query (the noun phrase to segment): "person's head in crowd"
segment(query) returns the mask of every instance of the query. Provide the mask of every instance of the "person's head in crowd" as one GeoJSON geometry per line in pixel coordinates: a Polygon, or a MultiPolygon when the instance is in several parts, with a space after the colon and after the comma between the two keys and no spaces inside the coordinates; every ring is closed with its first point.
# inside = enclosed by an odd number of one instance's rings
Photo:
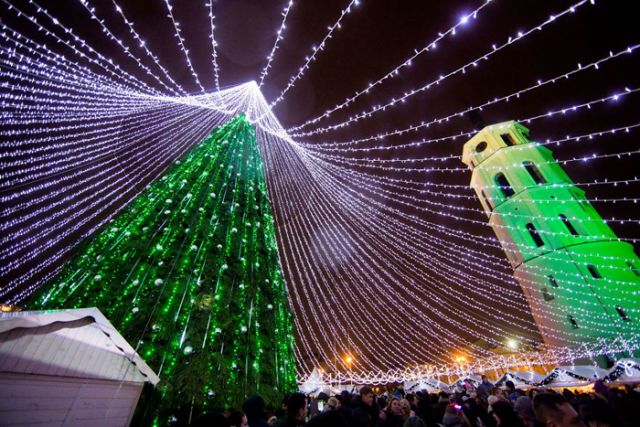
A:
{"type": "Polygon", "coordinates": [[[494,404],[500,400],[499,396],[491,395],[487,398],[487,402],[489,406],[488,408],[489,412],[491,412],[494,404]]]}
{"type": "Polygon", "coordinates": [[[228,415],[227,420],[229,424],[230,427],[248,427],[248,420],[246,415],[241,411],[233,411],[228,415]]]}
{"type": "Polygon", "coordinates": [[[487,383],[489,382],[487,377],[486,375],[482,375],[481,378],[482,383],[487,383]]]}
{"type": "Polygon", "coordinates": [[[411,416],[411,406],[410,402],[406,399],[400,399],[399,403],[402,411],[401,415],[405,420],[411,416]]]}
{"type": "Polygon", "coordinates": [[[325,412],[336,410],[340,409],[341,405],[340,401],[335,397],[330,397],[327,402],[324,409],[325,412]]]}
{"type": "Polygon", "coordinates": [[[408,400],[411,405],[417,406],[418,402],[416,395],[416,394],[411,393],[407,393],[405,396],[405,399],[408,400]]]}
{"type": "Polygon", "coordinates": [[[455,405],[451,404],[452,405],[447,405],[445,409],[445,413],[443,417],[442,424],[446,427],[462,427],[462,421],[459,415],[459,409],[455,405]]]}
{"type": "Polygon", "coordinates": [[[589,427],[617,427],[623,424],[613,409],[602,399],[591,399],[583,402],[579,407],[579,413],[587,425],[589,427]]]}
{"type": "Polygon", "coordinates": [[[449,395],[445,392],[440,392],[438,395],[438,402],[441,403],[446,403],[448,404],[450,400],[449,397],[449,395]]]}
{"type": "Polygon", "coordinates": [[[498,400],[492,404],[492,414],[498,426],[517,426],[519,423],[519,419],[513,408],[510,403],[504,400],[498,400]]]}
{"type": "Polygon", "coordinates": [[[593,387],[595,392],[604,395],[606,395],[608,390],[607,387],[602,379],[597,379],[594,383],[593,387]]]}
{"type": "Polygon", "coordinates": [[[402,416],[403,413],[402,408],[400,404],[400,399],[399,399],[395,397],[391,397],[387,405],[387,411],[394,415],[401,416],[402,416]]]}
{"type": "Polygon", "coordinates": [[[307,400],[305,395],[301,393],[292,393],[289,397],[287,404],[287,417],[291,419],[295,419],[300,421],[304,421],[307,415],[307,400]]]}
{"type": "Polygon", "coordinates": [[[369,387],[365,386],[361,388],[359,392],[360,398],[363,404],[367,406],[373,406],[375,397],[373,390],[369,387]]]}
{"type": "Polygon", "coordinates": [[[561,394],[545,392],[536,394],[533,400],[534,410],[537,420],[546,427],[587,427],[576,411],[561,394]]]}
{"type": "Polygon", "coordinates": [[[527,396],[522,395],[517,398],[514,404],[514,409],[516,413],[522,421],[525,426],[534,426],[536,418],[533,408],[533,403],[531,399],[527,396]]]}
{"type": "Polygon", "coordinates": [[[505,382],[505,384],[506,388],[509,393],[515,392],[516,388],[515,389],[515,384],[510,380],[509,380],[505,382]]]}
{"type": "Polygon", "coordinates": [[[246,399],[243,404],[242,409],[246,415],[249,421],[249,425],[259,425],[259,423],[263,421],[264,415],[265,402],[262,397],[258,395],[254,395],[246,399]]]}

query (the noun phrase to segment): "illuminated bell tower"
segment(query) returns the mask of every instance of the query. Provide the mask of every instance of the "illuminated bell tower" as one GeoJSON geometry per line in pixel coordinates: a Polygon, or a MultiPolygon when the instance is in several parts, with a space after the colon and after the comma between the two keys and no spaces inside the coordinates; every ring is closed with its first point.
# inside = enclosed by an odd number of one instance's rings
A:
{"type": "Polygon", "coordinates": [[[476,192],[527,299],[540,332],[546,345],[576,347],[603,339],[610,343],[613,339],[637,342],[639,333],[638,304],[640,292],[640,261],[630,244],[621,241],[586,199],[584,191],[577,187],[553,157],[549,149],[529,140],[529,130],[514,120],[485,127],[464,145],[462,161],[472,170],[471,186],[476,192]]]}

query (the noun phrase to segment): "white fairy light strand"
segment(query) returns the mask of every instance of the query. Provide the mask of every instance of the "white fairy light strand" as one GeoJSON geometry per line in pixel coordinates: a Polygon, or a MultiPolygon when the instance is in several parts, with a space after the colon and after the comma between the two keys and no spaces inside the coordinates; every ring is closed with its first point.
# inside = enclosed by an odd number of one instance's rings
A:
{"type": "Polygon", "coordinates": [[[205,93],[205,90],[201,83],[197,73],[193,67],[190,57],[188,49],[185,47],[184,40],[181,33],[180,24],[176,20],[173,14],[173,7],[170,2],[170,0],[164,0],[167,10],[167,16],[171,21],[173,25],[174,29],[175,35],[178,41],[178,46],[182,52],[185,58],[187,66],[189,69],[193,78],[203,93],[205,93]]]}
{"type": "Polygon", "coordinates": [[[338,19],[333,25],[329,27],[327,33],[318,46],[312,46],[312,54],[306,57],[304,64],[299,69],[297,73],[289,79],[287,86],[283,89],[279,95],[269,106],[271,108],[275,107],[280,102],[284,99],[285,94],[293,87],[295,86],[295,82],[303,76],[306,70],[310,68],[310,63],[314,61],[318,52],[323,51],[328,40],[332,38],[333,33],[336,29],[341,27],[341,20],[350,13],[353,6],[358,6],[361,0],[351,0],[347,7],[341,11],[341,13],[338,19]]]}
{"type": "Polygon", "coordinates": [[[290,10],[294,4],[294,0],[287,0],[287,4],[282,13],[283,19],[281,25],[276,34],[276,39],[272,48],[270,52],[267,57],[267,62],[265,66],[262,70],[260,74],[260,80],[259,78],[258,88],[262,87],[271,67],[271,64],[275,55],[275,54],[279,47],[279,42],[284,38],[283,34],[285,30],[286,26],[286,21],[290,10]]]}
{"type": "Polygon", "coordinates": [[[211,33],[209,36],[211,43],[212,50],[212,54],[211,58],[213,66],[214,74],[214,80],[216,91],[220,91],[219,73],[219,65],[217,59],[217,49],[218,44],[215,38],[215,17],[213,9],[213,4],[215,0],[205,0],[208,8],[208,15],[210,19],[210,23],[211,33]]]}
{"type": "Polygon", "coordinates": [[[553,15],[542,23],[532,28],[525,32],[519,32],[516,37],[509,37],[507,41],[499,46],[495,46],[489,51],[464,65],[425,84],[418,88],[406,92],[399,98],[393,98],[385,104],[372,107],[368,110],[359,113],[340,123],[324,127],[321,129],[304,132],[291,133],[291,136],[306,136],[326,132],[347,126],[352,123],[365,118],[370,118],[374,114],[381,111],[386,111],[386,109],[400,103],[403,103],[414,95],[425,91],[436,85],[438,85],[451,77],[461,73],[465,74],[467,69],[474,68],[482,61],[488,61],[491,56],[516,42],[520,41],[529,35],[537,31],[542,31],[542,29],[560,17],[570,13],[574,13],[577,8],[587,3],[590,0],[582,0],[556,15],[553,15]]]}
{"type": "Polygon", "coordinates": [[[402,63],[374,82],[367,85],[365,89],[359,90],[355,94],[336,106],[327,110],[322,114],[309,120],[298,126],[292,127],[286,130],[292,135],[303,128],[329,117],[336,111],[345,108],[357,99],[364,94],[368,93],[373,89],[387,80],[391,79],[399,75],[402,70],[410,66],[415,59],[424,53],[435,50],[440,41],[448,36],[453,37],[456,33],[456,29],[466,25],[470,19],[476,19],[481,10],[493,2],[493,0],[486,0],[483,4],[470,13],[466,14],[454,25],[445,31],[437,33],[439,35],[426,44],[423,48],[414,50],[414,54],[405,59],[402,63]]]}

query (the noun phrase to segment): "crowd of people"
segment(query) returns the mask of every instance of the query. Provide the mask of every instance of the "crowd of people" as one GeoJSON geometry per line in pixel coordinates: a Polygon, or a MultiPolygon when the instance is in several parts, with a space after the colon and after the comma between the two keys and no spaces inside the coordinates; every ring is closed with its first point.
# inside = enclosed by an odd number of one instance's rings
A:
{"type": "Polygon", "coordinates": [[[197,426],[244,427],[633,427],[640,426],[640,387],[609,388],[600,381],[595,383],[592,392],[557,391],[534,388],[525,391],[517,388],[509,381],[502,387],[495,387],[484,375],[478,387],[467,387],[452,393],[429,393],[425,391],[406,393],[400,389],[377,396],[370,387],[364,386],[355,395],[346,391],[331,397],[323,393],[312,398],[300,393],[293,393],[286,396],[281,407],[271,412],[266,411],[263,399],[258,395],[245,400],[242,410],[229,410],[222,414],[207,414],[195,420],[192,425],[197,426]]]}

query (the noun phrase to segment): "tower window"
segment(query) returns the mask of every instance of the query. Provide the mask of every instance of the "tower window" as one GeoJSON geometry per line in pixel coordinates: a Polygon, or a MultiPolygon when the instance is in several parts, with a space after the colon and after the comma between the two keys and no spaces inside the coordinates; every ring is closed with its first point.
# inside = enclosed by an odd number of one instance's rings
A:
{"type": "Polygon", "coordinates": [[[537,247],[540,247],[544,245],[544,243],[537,230],[535,227],[532,223],[529,223],[525,225],[530,235],[537,247]]]}
{"type": "Polygon", "coordinates": [[[602,276],[594,265],[589,264],[587,267],[588,271],[589,271],[593,278],[600,279],[602,278],[602,276]]]}
{"type": "Polygon", "coordinates": [[[615,308],[618,313],[623,320],[625,321],[629,321],[631,320],[629,316],[626,313],[624,309],[620,306],[616,306],[615,308]]]}
{"type": "Polygon", "coordinates": [[[562,221],[571,234],[575,236],[579,235],[579,233],[577,231],[568,219],[564,214],[560,214],[559,216],[562,221]]]}
{"type": "Polygon", "coordinates": [[[550,283],[554,288],[558,288],[559,286],[556,280],[552,275],[548,275],[547,278],[550,283]]]}
{"type": "Polygon", "coordinates": [[[510,133],[504,133],[506,134],[501,134],[500,136],[504,143],[508,146],[512,146],[516,144],[516,141],[510,133]]]}
{"type": "Polygon", "coordinates": [[[628,266],[636,276],[640,277],[640,271],[631,261],[627,260],[626,263],[628,266]]]}
{"type": "Polygon", "coordinates": [[[478,152],[479,153],[484,151],[487,147],[487,142],[483,141],[480,141],[475,147],[476,152],[478,152]]]}
{"type": "Polygon", "coordinates": [[[531,161],[524,161],[523,165],[529,174],[536,183],[537,184],[543,184],[547,182],[543,175],[541,173],[537,166],[531,161]]]}
{"type": "Polygon", "coordinates": [[[509,182],[506,177],[503,173],[498,173],[495,177],[495,181],[497,185],[500,189],[505,198],[508,198],[515,194],[515,193],[509,182]]]}
{"type": "Polygon", "coordinates": [[[555,297],[551,294],[548,292],[548,288],[546,287],[545,287],[541,289],[544,301],[550,301],[554,299],[555,297]]]}
{"type": "Polygon", "coordinates": [[[574,317],[570,315],[567,317],[572,326],[573,329],[578,329],[579,327],[574,317]]]}

